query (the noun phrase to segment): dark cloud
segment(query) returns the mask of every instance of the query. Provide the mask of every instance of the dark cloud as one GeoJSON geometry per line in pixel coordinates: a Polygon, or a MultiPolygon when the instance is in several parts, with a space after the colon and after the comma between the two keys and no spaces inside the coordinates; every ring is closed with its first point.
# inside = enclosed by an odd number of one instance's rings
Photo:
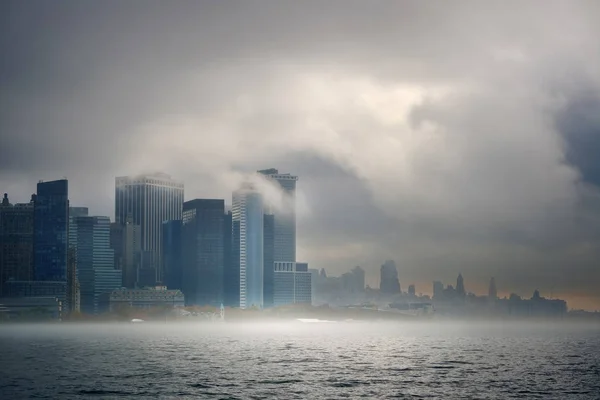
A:
{"type": "Polygon", "coordinates": [[[592,282],[600,281],[600,274],[594,263],[598,256],[600,163],[593,157],[600,148],[600,98],[598,2],[548,1],[541,13],[538,4],[509,5],[501,1],[473,2],[320,1],[246,2],[69,2],[5,1],[0,4],[0,185],[16,201],[26,201],[38,179],[69,177],[72,203],[90,206],[94,213],[112,215],[114,176],[162,169],[186,182],[186,197],[222,197],[228,199],[239,172],[274,166],[300,175],[299,254],[313,265],[338,272],[357,264],[365,265],[373,283],[382,260],[396,258],[402,281],[416,281],[425,292],[433,278],[451,281],[461,271],[473,289],[484,290],[490,276],[495,276],[501,287],[527,294],[535,288],[571,296],[581,305],[600,308],[600,299],[592,282]]]}

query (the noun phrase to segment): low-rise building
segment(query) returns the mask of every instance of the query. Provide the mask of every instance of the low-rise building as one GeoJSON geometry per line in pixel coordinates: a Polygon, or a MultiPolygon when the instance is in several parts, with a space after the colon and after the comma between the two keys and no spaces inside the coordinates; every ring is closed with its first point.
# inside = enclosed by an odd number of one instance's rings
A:
{"type": "Polygon", "coordinates": [[[275,262],[274,283],[274,305],[279,306],[291,304],[312,304],[312,276],[308,269],[308,264],[304,263],[286,262],[275,262]]]}
{"type": "Polygon", "coordinates": [[[60,320],[62,317],[62,301],[57,297],[49,296],[47,297],[8,297],[0,298],[0,309],[5,318],[10,319],[35,320],[60,320]]]}
{"type": "Polygon", "coordinates": [[[152,308],[155,307],[184,307],[185,303],[183,293],[179,290],[169,290],[164,286],[157,286],[155,287],[140,289],[129,289],[123,288],[114,290],[106,293],[101,296],[101,302],[103,310],[112,312],[121,307],[152,308]]]}

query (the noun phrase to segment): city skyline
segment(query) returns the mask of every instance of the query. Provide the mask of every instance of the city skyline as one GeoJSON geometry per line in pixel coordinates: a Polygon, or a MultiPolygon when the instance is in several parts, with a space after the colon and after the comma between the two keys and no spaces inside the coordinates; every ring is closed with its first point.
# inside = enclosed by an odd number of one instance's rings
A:
{"type": "MultiPolygon", "coordinates": [[[[251,218],[258,220],[261,214],[263,217],[263,222],[259,229],[265,232],[257,235],[266,241],[268,236],[266,232],[268,217],[273,218],[273,202],[270,206],[264,198],[273,196],[274,192],[281,190],[285,196],[286,188],[281,186],[277,180],[268,180],[268,186],[258,185],[254,181],[256,176],[265,175],[265,171],[278,171],[275,169],[259,170],[254,173],[248,174],[240,187],[232,193],[232,203],[238,205],[230,207],[235,209],[238,216],[238,226],[240,221],[242,210],[247,200],[246,198],[249,194],[251,198],[251,208],[256,209],[254,213],[256,218],[251,218]],[[260,212],[256,210],[260,207],[260,212]]],[[[411,289],[407,290],[401,290],[409,285],[414,291],[417,286],[415,294],[434,297],[436,284],[441,283],[436,276],[431,281],[417,282],[403,277],[401,273],[401,269],[397,267],[394,260],[386,260],[381,267],[378,275],[372,274],[363,277],[364,287],[370,287],[381,291],[381,284],[385,282],[387,286],[381,293],[386,293],[391,294],[396,293],[405,294],[409,293],[411,289]],[[398,285],[395,289],[393,285],[398,285]],[[423,287],[430,288],[424,290],[423,287]]],[[[182,203],[182,220],[167,220],[163,222],[168,225],[173,222],[177,222],[185,224],[185,222],[195,218],[198,211],[205,207],[216,207],[213,211],[218,211],[221,221],[216,224],[224,228],[225,219],[228,213],[225,199],[196,199],[192,200],[187,200],[182,203]]],[[[77,237],[79,229],[77,221],[81,218],[82,223],[85,220],[93,221],[98,220],[107,227],[119,224],[111,221],[109,217],[94,215],[90,217],[89,208],[84,206],[69,206],[68,209],[68,222],[67,222],[69,233],[67,240],[69,248],[75,246],[78,242],[77,237]]],[[[486,293],[478,281],[469,288],[465,289],[462,273],[458,272],[457,284],[448,286],[455,290],[463,296],[467,294],[473,294],[477,296],[484,296],[491,291],[490,286],[488,286],[486,293]]],[[[490,277],[489,285],[493,284],[494,290],[498,299],[502,298],[507,299],[511,296],[516,295],[520,297],[527,298],[528,294],[513,290],[508,287],[501,286],[500,289],[496,289],[496,281],[495,277],[490,277]]],[[[50,194],[54,196],[57,187],[59,192],[68,186],[68,181],[64,176],[61,180],[47,182],[39,180],[38,189],[41,184],[43,188],[47,186],[50,187],[50,194]]],[[[268,302],[265,297],[267,292],[266,285],[269,280],[262,275],[259,280],[258,276],[254,281],[260,281],[263,286],[264,293],[263,297],[253,295],[253,305],[260,304],[263,306],[272,306],[272,300],[268,302]]],[[[291,271],[295,271],[295,265],[306,265],[305,263],[295,262],[275,262],[274,270],[291,271]],[[284,264],[293,265],[293,267],[287,267],[283,269],[279,266],[284,264]]],[[[93,304],[94,309],[97,308],[97,299],[100,292],[94,295],[92,287],[92,293],[86,293],[86,288],[84,286],[82,295],[93,296],[94,300],[83,301],[83,309],[89,309],[90,305],[86,306],[86,303],[93,304]]],[[[14,206],[23,207],[30,203],[17,203],[13,204],[9,202],[8,194],[5,194],[3,205],[8,206],[5,210],[10,211],[14,206]]],[[[99,258],[102,259],[101,264],[109,265],[114,268],[112,257],[104,255],[99,258]],[[107,261],[110,257],[112,261],[107,261]]],[[[137,177],[159,176],[172,179],[170,175],[162,173],[131,175],[137,177]]],[[[264,274],[267,268],[266,259],[266,251],[263,255],[262,263],[257,262],[257,265],[262,265],[260,273],[264,274]]],[[[225,288],[217,289],[219,299],[218,304],[225,300],[225,288]]],[[[554,299],[559,297],[554,296],[554,287],[544,292],[548,299],[554,299]]],[[[270,222],[271,230],[273,250],[275,250],[275,231],[273,222],[270,222]]],[[[244,295],[240,294],[240,304],[244,308],[253,306],[248,304],[244,295]]],[[[113,244],[107,244],[99,250],[103,253],[111,251],[113,244]]],[[[288,174],[283,174],[287,178],[295,182],[298,177],[288,174]]],[[[112,234],[109,229],[106,229],[103,235],[107,241],[109,233],[112,239],[112,234]]],[[[60,197],[63,193],[58,193],[59,197],[59,203],[64,205],[65,201],[64,196],[60,197]]],[[[339,274],[336,278],[342,279],[349,273],[346,271],[339,274]]],[[[534,286],[533,292],[539,296],[539,286],[534,286]]],[[[236,241],[235,231],[232,224],[232,239],[236,241]]],[[[225,283],[225,263],[222,272],[223,283],[225,283]]],[[[184,183],[175,179],[174,182],[183,187],[184,183]]],[[[37,198],[37,194],[33,194],[31,198],[32,203],[37,198]]],[[[192,295],[192,303],[197,302],[196,295],[192,295]]],[[[357,265],[351,272],[358,268],[364,274],[361,266],[357,265]]],[[[109,277],[107,282],[116,282],[116,280],[109,277]]],[[[181,259],[185,257],[183,252],[177,256],[181,259]]],[[[133,227],[139,231],[139,225],[133,225],[133,227]]],[[[240,285],[244,280],[244,273],[242,275],[240,285]]],[[[66,204],[70,205],[70,201],[67,197],[66,204]]],[[[132,224],[132,216],[129,214],[129,219],[132,224]]],[[[87,249],[92,250],[91,247],[84,245],[87,249]]],[[[308,267],[304,267],[304,271],[308,272],[308,267]]],[[[121,278],[121,271],[119,271],[119,281],[121,278]]],[[[210,297],[209,293],[202,293],[202,295],[208,295],[210,297]]],[[[576,307],[569,307],[572,309],[579,309],[576,307]]],[[[274,257],[274,252],[269,257],[274,257]]],[[[163,223],[161,230],[165,228],[163,223]]],[[[214,248],[214,244],[208,247],[214,248]]],[[[183,262],[181,268],[185,268],[183,262]]],[[[442,289],[447,288],[443,284],[442,289]]],[[[256,292],[262,292],[259,288],[256,292]]],[[[326,268],[319,267],[318,270],[326,268]]],[[[198,303],[203,304],[205,300],[198,303]]],[[[77,261],[78,265],[82,261],[77,261]]],[[[89,271],[94,274],[92,270],[89,271]]]]}
{"type": "Polygon", "coordinates": [[[355,0],[345,5],[299,2],[264,5],[187,2],[175,8],[157,2],[142,8],[124,2],[78,4],[65,1],[58,4],[23,5],[18,2],[3,3],[0,50],[6,63],[1,66],[0,187],[16,202],[26,202],[38,180],[69,177],[71,204],[88,206],[94,215],[112,215],[114,176],[163,170],[186,183],[186,198],[229,198],[243,173],[273,166],[302,177],[297,193],[297,258],[341,272],[350,264],[363,265],[371,283],[382,260],[393,259],[410,281],[427,283],[435,276],[448,281],[459,270],[486,291],[490,275],[525,294],[535,286],[585,308],[600,308],[598,260],[600,256],[600,134],[600,73],[597,46],[600,29],[593,16],[599,12],[596,2],[549,2],[542,13],[534,2],[508,7],[502,2],[459,2],[432,6],[422,2],[383,2],[378,8],[355,0]]]}

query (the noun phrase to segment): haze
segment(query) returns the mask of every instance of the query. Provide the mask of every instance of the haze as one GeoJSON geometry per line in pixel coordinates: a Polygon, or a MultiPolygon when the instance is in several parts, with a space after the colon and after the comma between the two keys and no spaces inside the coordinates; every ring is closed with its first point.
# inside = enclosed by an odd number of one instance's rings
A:
{"type": "Polygon", "coordinates": [[[2,1],[0,9],[0,188],[15,202],[27,202],[38,180],[69,177],[71,205],[89,205],[91,214],[114,216],[114,176],[161,170],[185,182],[187,198],[224,198],[229,203],[239,173],[272,167],[298,175],[298,258],[331,273],[342,273],[357,264],[365,268],[369,285],[378,287],[379,267],[387,258],[396,260],[402,287],[415,282],[418,292],[431,293],[431,280],[453,281],[461,271],[468,291],[484,294],[491,275],[497,279],[499,294],[518,293],[528,297],[537,287],[543,294],[566,299],[573,308],[600,309],[600,191],[600,26],[600,4],[594,1],[496,2],[429,1],[377,2],[340,1],[266,2],[135,1],[71,2],[2,1]]]}

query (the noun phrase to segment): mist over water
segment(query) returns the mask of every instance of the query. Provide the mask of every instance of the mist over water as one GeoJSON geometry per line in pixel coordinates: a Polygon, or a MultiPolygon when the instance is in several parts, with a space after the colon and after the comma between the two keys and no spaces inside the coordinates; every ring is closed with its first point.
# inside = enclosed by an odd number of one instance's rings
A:
{"type": "Polygon", "coordinates": [[[198,398],[246,399],[251,398],[307,399],[313,398],[493,398],[596,399],[600,397],[600,332],[599,325],[527,323],[361,323],[307,324],[288,323],[222,324],[162,324],[12,325],[0,327],[0,343],[4,368],[0,369],[0,392],[3,398],[198,398]]]}

